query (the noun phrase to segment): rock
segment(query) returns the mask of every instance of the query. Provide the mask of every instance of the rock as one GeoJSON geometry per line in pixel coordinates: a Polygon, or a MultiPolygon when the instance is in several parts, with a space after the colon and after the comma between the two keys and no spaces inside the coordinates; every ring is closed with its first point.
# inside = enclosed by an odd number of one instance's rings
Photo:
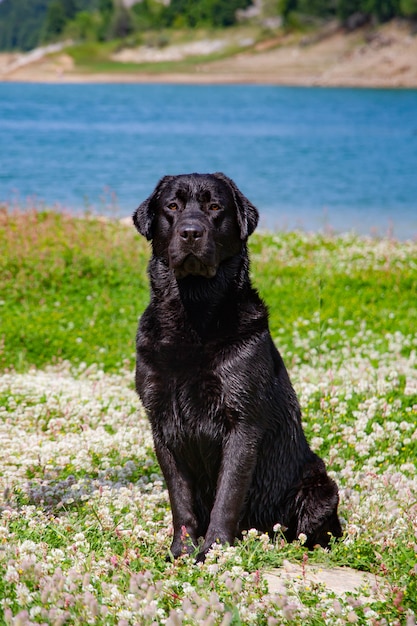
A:
{"type": "Polygon", "coordinates": [[[337,567],[331,568],[318,565],[309,565],[303,566],[285,561],[283,566],[267,573],[263,576],[267,580],[270,593],[284,593],[288,584],[295,581],[309,587],[320,584],[325,586],[328,590],[333,592],[338,595],[360,592],[361,596],[371,597],[377,600],[383,600],[385,596],[384,592],[387,586],[386,582],[381,577],[365,572],[356,570],[346,567],[337,567]]]}

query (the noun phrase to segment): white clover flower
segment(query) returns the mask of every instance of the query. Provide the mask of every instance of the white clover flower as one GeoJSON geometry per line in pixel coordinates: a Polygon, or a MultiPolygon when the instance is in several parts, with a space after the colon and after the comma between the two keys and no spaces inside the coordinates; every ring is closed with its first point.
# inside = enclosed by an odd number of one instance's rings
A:
{"type": "Polygon", "coordinates": [[[319,450],[322,445],[323,445],[324,441],[325,440],[321,437],[313,437],[311,440],[311,446],[313,449],[314,450],[319,450]]]}
{"type": "Polygon", "coordinates": [[[12,582],[17,583],[19,580],[19,575],[17,569],[12,565],[8,565],[6,570],[5,577],[4,577],[6,582],[12,582]]]}
{"type": "Polygon", "coordinates": [[[234,577],[243,577],[248,575],[242,567],[238,565],[234,565],[231,569],[231,575],[234,577]]]}
{"type": "Polygon", "coordinates": [[[33,594],[31,594],[28,588],[25,584],[20,583],[16,585],[16,594],[18,602],[22,605],[25,606],[32,600],[33,594]]]}
{"type": "Polygon", "coordinates": [[[30,608],[29,615],[31,619],[35,619],[42,611],[42,607],[35,605],[30,608]]]}
{"type": "Polygon", "coordinates": [[[0,525],[0,542],[6,542],[10,536],[10,532],[7,526],[0,525]]]}
{"type": "Polygon", "coordinates": [[[27,553],[31,554],[37,552],[39,548],[38,544],[30,540],[26,540],[24,541],[23,541],[20,547],[21,554],[22,553],[27,553]]]}
{"type": "Polygon", "coordinates": [[[129,623],[135,617],[134,613],[130,610],[126,609],[122,609],[118,612],[118,616],[120,620],[125,620],[129,623]]]}

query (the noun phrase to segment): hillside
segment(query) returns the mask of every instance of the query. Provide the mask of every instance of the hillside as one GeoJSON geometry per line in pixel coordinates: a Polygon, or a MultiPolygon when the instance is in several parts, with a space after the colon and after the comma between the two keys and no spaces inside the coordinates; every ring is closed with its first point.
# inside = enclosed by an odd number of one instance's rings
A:
{"type": "Polygon", "coordinates": [[[394,87],[417,88],[417,37],[410,23],[396,20],[377,27],[367,26],[348,33],[333,22],[323,29],[309,35],[280,33],[258,42],[252,42],[243,28],[228,29],[210,37],[206,33],[186,43],[180,42],[162,46],[151,45],[120,49],[116,52],[109,49],[106,56],[88,61],[88,49],[81,55],[79,49],[62,47],[45,49],[26,54],[0,54],[0,79],[4,81],[55,82],[177,82],[188,83],[250,83],[265,84],[394,87]]]}

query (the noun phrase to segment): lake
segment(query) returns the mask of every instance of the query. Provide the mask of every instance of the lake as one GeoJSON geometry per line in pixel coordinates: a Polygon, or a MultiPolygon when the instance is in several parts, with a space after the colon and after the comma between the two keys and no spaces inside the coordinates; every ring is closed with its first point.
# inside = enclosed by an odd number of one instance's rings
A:
{"type": "Polygon", "coordinates": [[[354,229],[362,233],[393,233],[400,238],[417,237],[417,90],[384,90],[258,86],[221,86],[84,84],[80,85],[0,83],[0,203],[59,207],[75,212],[90,209],[100,213],[128,215],[150,194],[159,178],[166,174],[221,171],[230,176],[259,209],[262,227],[289,229],[296,227],[316,230],[329,227],[342,231],[354,229]]]}

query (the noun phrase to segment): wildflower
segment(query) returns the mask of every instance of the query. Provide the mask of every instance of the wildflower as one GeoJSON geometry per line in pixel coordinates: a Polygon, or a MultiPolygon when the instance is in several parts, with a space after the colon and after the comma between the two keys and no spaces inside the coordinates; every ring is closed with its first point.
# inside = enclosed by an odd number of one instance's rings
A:
{"type": "Polygon", "coordinates": [[[27,540],[23,541],[20,547],[21,552],[24,553],[29,553],[29,554],[37,552],[38,548],[38,545],[34,542],[30,540],[27,540]]]}
{"type": "Polygon", "coordinates": [[[7,567],[6,573],[4,578],[6,582],[16,582],[16,584],[19,580],[19,574],[17,570],[13,565],[9,564],[7,567]]]}

